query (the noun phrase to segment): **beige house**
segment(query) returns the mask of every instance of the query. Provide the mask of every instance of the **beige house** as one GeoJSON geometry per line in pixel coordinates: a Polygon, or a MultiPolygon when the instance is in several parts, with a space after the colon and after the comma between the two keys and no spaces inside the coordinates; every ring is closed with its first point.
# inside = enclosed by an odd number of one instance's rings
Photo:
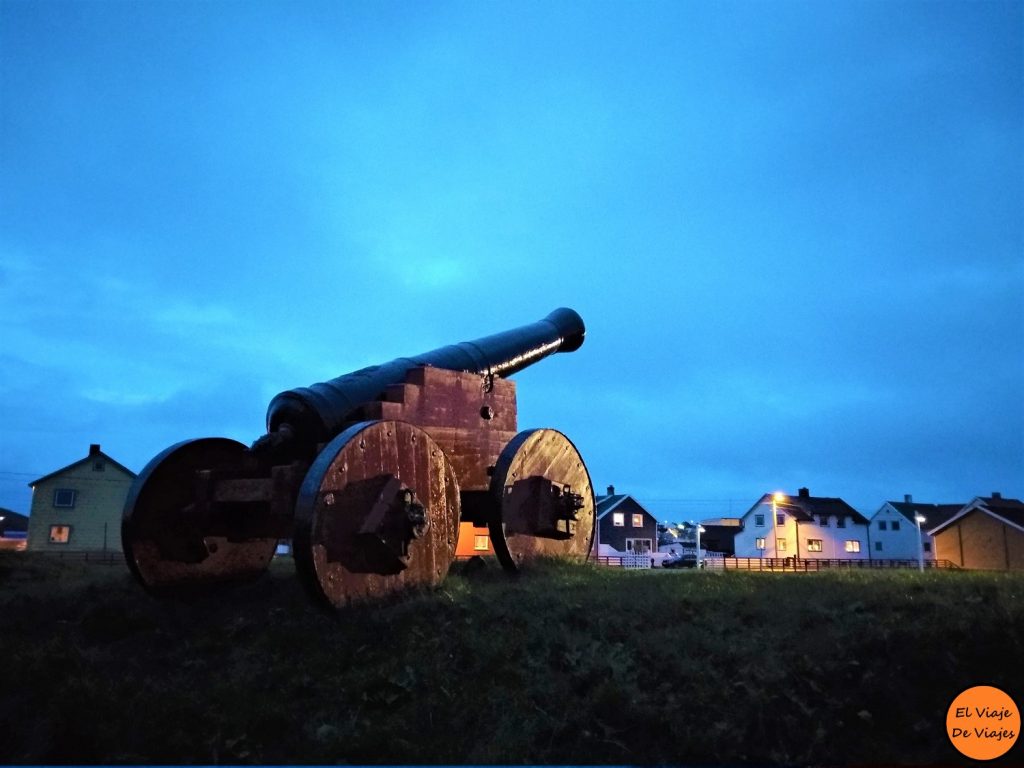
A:
{"type": "Polygon", "coordinates": [[[929,531],[935,542],[935,556],[940,559],[946,559],[963,568],[985,570],[1024,570],[1024,503],[1016,499],[1003,498],[1000,493],[993,493],[991,497],[977,497],[961,509],[957,514],[929,531]]]}
{"type": "Polygon", "coordinates": [[[121,551],[120,527],[123,508],[130,486],[137,475],[101,451],[99,444],[92,444],[86,457],[74,463],[29,483],[33,491],[28,531],[28,551],[121,551]]]}

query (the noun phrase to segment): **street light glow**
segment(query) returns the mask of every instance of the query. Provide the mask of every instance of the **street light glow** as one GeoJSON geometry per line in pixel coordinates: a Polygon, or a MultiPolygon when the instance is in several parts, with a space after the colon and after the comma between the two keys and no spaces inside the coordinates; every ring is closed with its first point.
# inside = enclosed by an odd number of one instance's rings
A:
{"type": "Polygon", "coordinates": [[[775,492],[772,497],[774,502],[781,503],[785,502],[787,498],[785,494],[781,492],[775,492]]]}

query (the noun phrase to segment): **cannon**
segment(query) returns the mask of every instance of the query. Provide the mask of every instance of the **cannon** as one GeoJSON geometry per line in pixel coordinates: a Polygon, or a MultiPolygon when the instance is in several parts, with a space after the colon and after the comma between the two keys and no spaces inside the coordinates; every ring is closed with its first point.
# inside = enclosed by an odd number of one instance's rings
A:
{"type": "Polygon", "coordinates": [[[225,438],[199,438],[172,445],[149,462],[130,488],[122,518],[122,543],[129,569],[147,590],[158,595],[253,579],[265,572],[281,539],[292,539],[297,574],[316,599],[332,608],[442,582],[453,563],[461,521],[487,530],[496,556],[506,570],[514,573],[529,559],[548,556],[584,560],[589,556],[595,523],[593,487],[585,464],[572,441],[555,429],[518,430],[514,373],[554,353],[575,351],[583,342],[586,328],[577,312],[561,307],[537,322],[497,334],[365,368],[325,382],[280,393],[267,406],[266,433],[249,445],[225,438]]]}

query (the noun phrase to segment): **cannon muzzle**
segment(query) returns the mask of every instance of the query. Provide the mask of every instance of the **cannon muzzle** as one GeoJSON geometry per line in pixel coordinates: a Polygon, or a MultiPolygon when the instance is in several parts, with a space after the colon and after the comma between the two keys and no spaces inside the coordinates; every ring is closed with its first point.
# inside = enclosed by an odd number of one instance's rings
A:
{"type": "Polygon", "coordinates": [[[558,308],[537,322],[482,338],[443,347],[411,357],[402,357],[380,365],[365,368],[328,381],[286,391],[276,395],[268,406],[267,419],[268,434],[252,445],[255,453],[285,445],[308,447],[325,442],[341,432],[353,419],[353,415],[361,406],[378,398],[391,385],[402,382],[412,368],[426,366],[490,376],[507,377],[554,353],[576,351],[584,342],[585,328],[582,318],[571,308],[558,308]]]}

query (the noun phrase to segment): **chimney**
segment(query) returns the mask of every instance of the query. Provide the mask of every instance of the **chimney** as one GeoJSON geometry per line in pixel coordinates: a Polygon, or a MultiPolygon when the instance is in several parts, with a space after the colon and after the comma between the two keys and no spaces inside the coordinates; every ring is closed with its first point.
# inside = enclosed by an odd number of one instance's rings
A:
{"type": "Polygon", "coordinates": [[[798,490],[798,494],[799,498],[805,498],[803,499],[809,498],[809,488],[803,487],[798,490]]]}
{"type": "Polygon", "coordinates": [[[1001,492],[992,492],[991,497],[992,500],[1000,500],[1002,499],[1001,492]]]}
{"type": "Polygon", "coordinates": [[[607,495],[610,496],[615,495],[615,490],[614,485],[608,485],[607,488],[607,495]]]}
{"type": "Polygon", "coordinates": [[[905,494],[904,497],[904,502],[907,504],[912,504],[912,495],[910,494],[905,494]]]}
{"type": "Polygon", "coordinates": [[[94,456],[100,454],[100,444],[90,444],[89,456],[94,456]]]}

